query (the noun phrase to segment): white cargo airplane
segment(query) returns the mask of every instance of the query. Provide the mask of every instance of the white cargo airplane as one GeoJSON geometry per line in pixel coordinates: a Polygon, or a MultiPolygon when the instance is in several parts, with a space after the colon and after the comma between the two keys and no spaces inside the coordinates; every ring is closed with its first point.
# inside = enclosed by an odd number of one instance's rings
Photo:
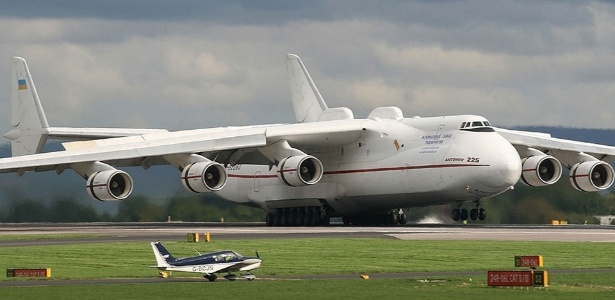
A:
{"type": "Polygon", "coordinates": [[[133,182],[129,174],[115,167],[140,166],[146,169],[153,165],[170,164],[181,170],[179,178],[186,189],[197,193],[215,192],[224,199],[240,204],[260,208],[267,212],[266,223],[270,225],[326,225],[332,217],[342,217],[345,224],[406,223],[407,218],[402,208],[458,203],[451,216],[455,220],[485,220],[486,212],[480,206],[482,200],[512,189],[519,180],[530,186],[543,186],[552,184],[559,180],[564,166],[570,169],[570,183],[578,190],[590,192],[608,189],[614,182],[614,170],[608,162],[615,156],[615,147],[553,138],[547,134],[494,128],[484,117],[473,115],[405,118],[398,107],[378,107],[364,119],[355,119],[350,108],[328,108],[298,55],[287,54],[286,64],[290,79],[291,93],[297,123],[200,129],[171,132],[165,130],[64,128],[49,127],[25,61],[17,56],[13,60],[12,95],[12,130],[4,136],[11,140],[13,157],[0,159],[0,173],[14,172],[21,176],[28,171],[55,171],[59,174],[68,168],[74,170],[86,180],[86,189],[92,198],[102,201],[123,200],[131,194],[133,182]],[[48,138],[72,141],[63,143],[65,151],[39,153],[48,138]],[[468,212],[462,205],[469,201],[474,207],[468,212]]]}

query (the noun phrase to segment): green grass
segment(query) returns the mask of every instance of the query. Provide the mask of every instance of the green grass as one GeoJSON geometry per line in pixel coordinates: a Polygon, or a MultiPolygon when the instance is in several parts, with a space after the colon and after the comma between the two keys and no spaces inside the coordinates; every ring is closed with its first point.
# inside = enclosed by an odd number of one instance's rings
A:
{"type": "Polygon", "coordinates": [[[579,284],[576,275],[559,275],[548,289],[493,288],[486,285],[486,276],[462,276],[448,277],[442,282],[422,282],[423,278],[384,279],[304,280],[291,280],[271,281],[259,280],[251,282],[243,281],[230,282],[226,281],[189,283],[129,284],[58,286],[15,288],[0,288],[0,296],[4,299],[147,299],[171,299],[175,300],[192,299],[539,299],[543,300],[556,299],[612,299],[615,292],[615,286],[610,273],[610,284],[605,275],[587,274],[583,280],[595,280],[603,283],[579,284]]]}
{"type": "MultiPolygon", "coordinates": [[[[514,255],[543,255],[546,269],[570,269],[615,268],[615,256],[611,254],[615,248],[613,243],[569,242],[441,241],[419,241],[384,239],[324,239],[222,240],[209,243],[163,242],[168,250],[177,257],[196,255],[194,249],[205,252],[229,248],[247,256],[253,256],[256,249],[264,260],[263,266],[255,273],[265,275],[326,274],[443,271],[473,271],[514,268],[514,255]]],[[[0,269],[12,267],[52,267],[52,278],[59,279],[125,277],[147,277],[157,274],[156,270],[147,267],[156,264],[148,242],[125,242],[16,247],[0,247],[0,269]]],[[[194,274],[179,274],[175,276],[194,276],[194,274]]]]}
{"type": "MultiPolygon", "coordinates": [[[[318,280],[258,280],[253,282],[241,281],[231,282],[220,280],[214,283],[204,282],[175,282],[152,284],[116,284],[27,287],[0,287],[0,299],[86,299],[187,299],[220,297],[224,298],[277,299],[329,299],[352,298],[360,299],[397,298],[443,299],[449,297],[475,299],[513,298],[534,299],[612,298],[615,293],[615,243],[567,242],[440,241],[417,241],[376,238],[316,238],[300,239],[215,240],[210,243],[162,242],[177,257],[196,255],[194,249],[205,252],[223,249],[231,249],[249,257],[257,249],[264,260],[262,267],[254,271],[257,276],[272,275],[335,274],[366,274],[437,271],[485,271],[482,276],[439,276],[444,280],[420,282],[426,278],[378,279],[361,280],[358,275],[352,279],[318,280]],[[490,288],[486,283],[486,270],[514,270],[514,255],[543,255],[546,270],[577,269],[612,269],[612,272],[593,273],[589,272],[549,274],[550,287],[546,291],[534,289],[490,288]]],[[[52,279],[109,278],[148,278],[157,276],[157,270],[146,267],[156,264],[148,242],[111,243],[10,247],[0,247],[0,271],[12,267],[52,267],[52,279]]],[[[198,277],[198,274],[173,272],[172,277],[198,277]]],[[[5,277],[0,272],[0,281],[19,280],[5,277]]]]}
{"type": "Polygon", "coordinates": [[[14,241],[37,240],[43,240],[62,239],[85,238],[89,238],[102,237],[106,235],[86,234],[46,234],[42,235],[28,234],[5,234],[0,236],[0,241],[14,241]]]}

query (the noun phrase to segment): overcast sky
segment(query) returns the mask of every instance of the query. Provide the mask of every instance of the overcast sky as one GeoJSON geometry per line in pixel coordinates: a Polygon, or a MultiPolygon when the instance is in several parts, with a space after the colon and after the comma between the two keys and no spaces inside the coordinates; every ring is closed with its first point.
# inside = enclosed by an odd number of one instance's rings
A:
{"type": "Polygon", "coordinates": [[[98,127],[130,127],[184,129],[233,125],[294,122],[284,60],[286,52],[300,55],[330,107],[346,106],[353,110],[356,118],[364,118],[375,106],[399,106],[407,117],[461,114],[477,114],[485,116],[495,125],[504,127],[533,124],[593,128],[615,128],[615,4],[598,1],[211,1],[195,0],[17,1],[3,1],[0,12],[0,87],[0,134],[9,130],[10,64],[12,55],[24,57],[27,61],[51,126],[98,127]]]}

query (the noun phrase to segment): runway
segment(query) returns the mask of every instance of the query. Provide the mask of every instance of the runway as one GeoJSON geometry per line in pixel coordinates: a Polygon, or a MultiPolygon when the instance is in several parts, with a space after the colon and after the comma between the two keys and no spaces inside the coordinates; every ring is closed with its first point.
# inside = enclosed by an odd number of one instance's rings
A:
{"type": "MultiPolygon", "coordinates": [[[[579,225],[517,225],[513,226],[501,225],[413,225],[393,227],[347,227],[339,224],[327,227],[267,227],[260,223],[178,223],[91,223],[43,224],[0,224],[0,236],[51,235],[76,235],[72,237],[63,237],[48,239],[0,239],[0,247],[13,247],[62,244],[95,243],[126,241],[185,240],[188,233],[210,233],[212,239],[278,239],[301,238],[380,238],[410,240],[493,240],[516,241],[555,241],[578,242],[615,242],[615,226],[579,225]]],[[[200,277],[188,278],[149,278],[62,280],[0,281],[0,286],[38,286],[61,285],[142,283],[204,282],[200,277]]],[[[483,275],[483,272],[433,272],[387,273],[371,274],[371,278],[421,278],[443,276],[466,276],[483,275]]],[[[328,274],[322,275],[288,276],[259,276],[258,280],[342,279],[358,278],[358,274],[328,274]]],[[[613,268],[603,270],[549,270],[551,274],[577,272],[614,272],[613,268]]]]}
{"type": "Polygon", "coordinates": [[[73,243],[88,243],[119,241],[185,240],[188,233],[210,234],[213,239],[251,239],[296,238],[348,237],[358,238],[367,237],[392,238],[406,240],[491,240],[524,241],[611,242],[615,242],[615,226],[581,225],[455,225],[414,225],[390,227],[348,227],[341,225],[325,227],[267,227],[260,223],[191,223],[177,222],[175,223],[74,223],[58,224],[54,223],[44,224],[0,224],[0,235],[76,235],[95,235],[95,237],[82,237],[39,240],[34,239],[22,240],[0,240],[0,247],[73,243]]]}

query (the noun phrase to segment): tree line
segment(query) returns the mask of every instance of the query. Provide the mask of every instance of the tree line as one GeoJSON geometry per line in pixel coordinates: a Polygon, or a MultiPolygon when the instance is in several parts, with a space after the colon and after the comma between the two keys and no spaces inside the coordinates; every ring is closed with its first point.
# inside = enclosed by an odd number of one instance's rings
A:
{"type": "MultiPolygon", "coordinates": [[[[29,222],[163,222],[169,220],[191,222],[217,222],[221,221],[232,222],[240,221],[247,222],[262,222],[266,215],[261,209],[244,206],[223,200],[211,194],[192,194],[180,193],[168,199],[161,200],[141,195],[134,196],[120,202],[116,213],[98,211],[92,206],[90,199],[78,199],[71,197],[58,197],[44,202],[36,199],[18,199],[14,197],[0,212],[0,222],[10,223],[29,222]]],[[[572,224],[599,224],[594,215],[615,215],[615,192],[587,193],[574,190],[566,180],[561,180],[552,186],[540,187],[527,187],[519,184],[514,189],[496,197],[482,202],[482,207],[487,210],[487,223],[498,224],[542,224],[549,223],[553,220],[562,220],[572,224]]],[[[423,208],[406,208],[410,221],[416,221],[428,215],[437,215],[442,221],[450,221],[450,211],[456,204],[423,208]]],[[[468,209],[472,208],[473,203],[466,203],[464,207],[468,209]]]]}
{"type": "Polygon", "coordinates": [[[215,222],[226,221],[230,222],[243,221],[264,221],[265,213],[259,209],[238,205],[210,195],[192,195],[180,194],[163,201],[140,195],[134,196],[120,202],[118,206],[117,212],[113,213],[97,211],[90,203],[91,199],[77,199],[70,197],[61,197],[43,202],[35,199],[13,199],[4,211],[0,210],[0,222],[10,223],[33,222],[160,222],[169,221],[202,222],[215,222]]]}

